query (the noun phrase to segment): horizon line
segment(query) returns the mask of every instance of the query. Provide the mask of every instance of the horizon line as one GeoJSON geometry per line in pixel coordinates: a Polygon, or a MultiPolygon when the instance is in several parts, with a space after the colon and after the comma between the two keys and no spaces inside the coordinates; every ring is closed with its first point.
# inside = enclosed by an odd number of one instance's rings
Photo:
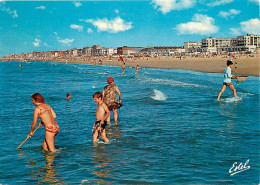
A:
{"type": "Polygon", "coordinates": [[[101,1],[99,2],[106,1],[104,2],[108,1],[107,2],[111,1],[112,3],[112,1],[125,2],[132,2],[130,1],[137,2],[148,2],[153,0],[54,0],[56,1],[50,0],[0,0],[0,4],[2,2],[22,2],[26,1],[37,2],[92,2],[101,1]]]}

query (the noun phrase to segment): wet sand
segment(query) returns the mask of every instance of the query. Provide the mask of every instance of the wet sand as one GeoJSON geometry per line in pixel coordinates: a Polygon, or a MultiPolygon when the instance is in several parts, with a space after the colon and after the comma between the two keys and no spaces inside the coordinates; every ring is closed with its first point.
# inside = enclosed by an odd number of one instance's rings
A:
{"type": "MultiPolygon", "coordinates": [[[[181,59],[179,58],[171,57],[149,58],[144,57],[138,58],[133,59],[129,58],[125,61],[127,67],[135,67],[136,65],[140,65],[140,67],[151,68],[175,69],[183,69],[203,72],[222,73],[226,66],[226,62],[228,58],[224,58],[220,56],[216,57],[206,58],[186,57],[181,59]]],[[[234,66],[233,64],[232,72],[233,74],[253,76],[259,76],[260,74],[259,70],[260,66],[260,59],[257,57],[241,56],[233,59],[234,66]]],[[[81,58],[75,59],[67,59],[67,63],[93,63],[98,64],[99,58],[93,59],[79,59],[81,58]]],[[[121,66],[124,62],[119,61],[115,58],[111,59],[107,58],[102,58],[102,64],[105,65],[121,66]]],[[[55,62],[66,62],[66,59],[59,59],[55,62]]]]}

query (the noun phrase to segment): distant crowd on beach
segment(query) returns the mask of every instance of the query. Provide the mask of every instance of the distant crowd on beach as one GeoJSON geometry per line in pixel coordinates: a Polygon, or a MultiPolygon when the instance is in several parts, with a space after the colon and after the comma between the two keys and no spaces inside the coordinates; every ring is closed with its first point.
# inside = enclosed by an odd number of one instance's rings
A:
{"type": "MultiPolygon", "coordinates": [[[[166,55],[166,54],[155,55],[147,54],[126,55],[98,56],[76,56],[54,57],[32,57],[28,58],[22,57],[4,57],[0,58],[0,61],[44,61],[65,62],[75,62],[79,61],[93,63],[97,64],[105,60],[108,61],[122,61],[122,57],[125,62],[133,62],[137,60],[155,60],[168,59],[172,59],[176,58],[180,60],[182,60],[188,58],[229,58],[230,53],[187,53],[183,54],[177,54],[176,55],[170,54],[166,55]]],[[[230,52],[233,54],[235,58],[246,57],[254,57],[258,58],[258,53],[236,52],[230,52]]]]}

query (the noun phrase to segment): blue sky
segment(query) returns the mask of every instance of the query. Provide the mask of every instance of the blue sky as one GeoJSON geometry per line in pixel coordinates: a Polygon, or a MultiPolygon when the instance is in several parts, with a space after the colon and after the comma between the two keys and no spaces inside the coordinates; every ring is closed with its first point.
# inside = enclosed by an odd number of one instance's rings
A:
{"type": "Polygon", "coordinates": [[[20,54],[24,52],[59,50],[64,50],[76,47],[77,48],[99,44],[105,47],[119,47],[124,45],[131,46],[182,46],[184,41],[198,41],[209,36],[216,37],[234,37],[251,33],[260,35],[259,6],[259,0],[156,0],[134,1],[25,1],[8,1],[0,0],[0,56],[15,53],[20,54]]]}

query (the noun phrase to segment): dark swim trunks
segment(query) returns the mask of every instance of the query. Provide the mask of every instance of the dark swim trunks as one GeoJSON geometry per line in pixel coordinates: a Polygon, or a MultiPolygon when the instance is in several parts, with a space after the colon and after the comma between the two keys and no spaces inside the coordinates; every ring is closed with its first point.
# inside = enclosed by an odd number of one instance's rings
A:
{"type": "MultiPolygon", "coordinates": [[[[96,130],[100,127],[100,121],[102,120],[98,120],[98,122],[97,120],[93,126],[92,133],[94,134],[96,130]]],[[[104,122],[101,126],[102,129],[106,129],[105,128],[107,124],[107,121],[104,121],[104,122]]]]}
{"type": "Polygon", "coordinates": [[[231,83],[225,82],[223,82],[223,85],[225,85],[229,87],[232,85],[234,85],[230,82],[231,83]]]}

